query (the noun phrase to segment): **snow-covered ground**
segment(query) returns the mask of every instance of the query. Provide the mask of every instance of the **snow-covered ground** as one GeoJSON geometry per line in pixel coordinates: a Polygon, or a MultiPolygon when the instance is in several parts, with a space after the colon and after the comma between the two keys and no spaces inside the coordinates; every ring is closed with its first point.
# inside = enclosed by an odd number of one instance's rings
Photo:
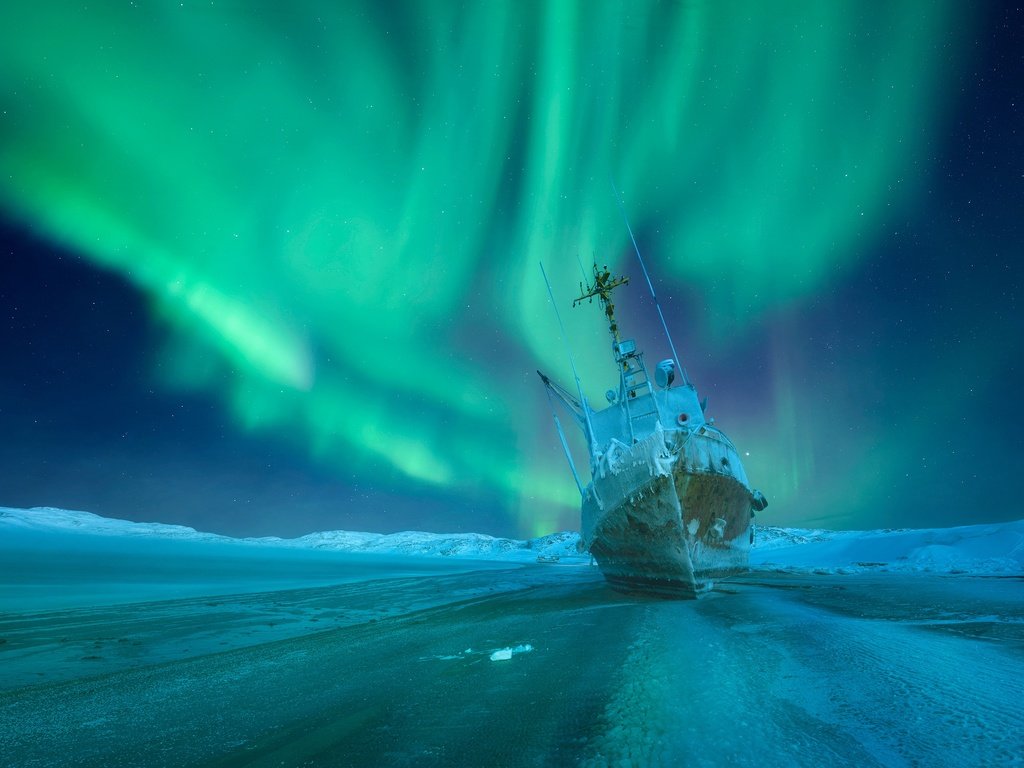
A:
{"type": "Polygon", "coordinates": [[[759,570],[779,569],[791,572],[850,573],[869,571],[908,571],[986,575],[1024,574],[1024,519],[1014,522],[927,529],[890,529],[867,531],[841,531],[758,527],[750,558],[752,567],[759,570]]]}
{"type": "MultiPolygon", "coordinates": [[[[792,572],[849,573],[878,570],[1000,575],[1024,573],[1024,520],[1011,522],[928,529],[890,529],[867,531],[839,531],[758,526],[750,563],[755,570],[782,570],[792,572]]],[[[579,551],[579,533],[561,532],[530,540],[516,540],[471,533],[444,534],[408,531],[390,534],[343,531],[320,532],[293,539],[274,538],[234,539],[181,526],[110,519],[86,512],[47,508],[20,509],[0,507],[0,530],[71,532],[107,536],[143,537],[170,540],[368,554],[447,557],[518,562],[530,562],[541,556],[575,561],[588,558],[579,551]]]]}
{"type": "Polygon", "coordinates": [[[237,540],[173,526],[110,520],[77,511],[0,509],[0,768],[64,765],[377,765],[786,766],[931,766],[1020,765],[1024,747],[1024,717],[1019,704],[1024,668],[1024,522],[917,531],[840,532],[758,528],[752,571],[698,601],[655,600],[614,593],[576,547],[575,533],[525,542],[473,535],[321,533],[295,539],[237,540]],[[529,565],[540,554],[562,554],[569,567],[529,565]]]}
{"type": "Polygon", "coordinates": [[[0,612],[39,612],[206,596],[248,594],[462,572],[508,568],[508,564],[497,560],[473,558],[471,553],[453,557],[426,557],[398,549],[324,548],[271,539],[247,540],[202,533],[187,527],[106,519],[89,513],[52,509],[0,509],[0,612]]]}

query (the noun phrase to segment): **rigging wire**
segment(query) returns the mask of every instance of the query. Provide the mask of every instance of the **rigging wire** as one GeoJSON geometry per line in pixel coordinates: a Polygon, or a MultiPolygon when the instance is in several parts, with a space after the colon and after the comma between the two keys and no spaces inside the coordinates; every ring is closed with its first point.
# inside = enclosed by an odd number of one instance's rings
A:
{"type": "Polygon", "coordinates": [[[617,203],[621,212],[636,254],[653,299],[675,362],[681,371],[683,383],[691,385],[685,369],[682,365],[673,343],[669,330],[650,278],[646,268],[629,222],[623,202],[612,179],[611,185],[617,203]]]}

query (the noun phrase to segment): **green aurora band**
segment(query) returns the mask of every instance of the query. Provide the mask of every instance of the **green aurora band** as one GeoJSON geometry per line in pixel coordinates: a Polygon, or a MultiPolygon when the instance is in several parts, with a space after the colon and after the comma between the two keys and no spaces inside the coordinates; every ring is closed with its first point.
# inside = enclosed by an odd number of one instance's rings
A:
{"type": "MultiPolygon", "coordinates": [[[[613,373],[600,313],[567,309],[580,278],[577,256],[632,270],[628,241],[608,180],[614,177],[667,296],[673,286],[704,297],[692,332],[724,357],[739,348],[753,326],[841,280],[879,229],[899,215],[925,179],[931,127],[948,107],[942,87],[971,20],[966,5],[936,0],[898,2],[469,3],[424,2],[270,3],[46,3],[11,0],[0,11],[0,203],[7,214],[125,278],[148,297],[170,332],[158,374],[166,385],[218,392],[244,428],[289,435],[344,476],[401,489],[404,483],[506,505],[524,534],[574,526],[578,499],[558,450],[534,367],[572,381],[537,262],[548,268],[589,396],[596,403],[613,373]]],[[[782,353],[763,384],[775,402],[749,427],[750,473],[779,506],[797,498],[812,468],[813,442],[797,436],[794,384],[782,353]]]]}

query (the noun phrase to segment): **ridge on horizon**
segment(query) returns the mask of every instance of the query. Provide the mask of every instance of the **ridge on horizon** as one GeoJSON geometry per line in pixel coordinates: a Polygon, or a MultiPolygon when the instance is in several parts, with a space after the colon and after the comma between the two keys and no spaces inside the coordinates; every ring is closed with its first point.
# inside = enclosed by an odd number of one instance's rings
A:
{"type": "MultiPolygon", "coordinates": [[[[757,526],[751,561],[752,569],[843,573],[893,570],[992,575],[1024,574],[1024,519],[1007,523],[974,524],[945,528],[854,531],[757,526]]],[[[542,555],[577,562],[587,562],[590,556],[578,549],[579,534],[568,530],[529,540],[516,540],[475,533],[441,533],[406,531],[388,534],[338,530],[316,532],[290,539],[274,537],[238,538],[203,532],[181,525],[136,522],[107,518],[89,512],[46,507],[25,509],[0,507],[0,526],[15,530],[167,539],[195,543],[216,543],[307,550],[470,558],[529,562],[542,555]]]]}

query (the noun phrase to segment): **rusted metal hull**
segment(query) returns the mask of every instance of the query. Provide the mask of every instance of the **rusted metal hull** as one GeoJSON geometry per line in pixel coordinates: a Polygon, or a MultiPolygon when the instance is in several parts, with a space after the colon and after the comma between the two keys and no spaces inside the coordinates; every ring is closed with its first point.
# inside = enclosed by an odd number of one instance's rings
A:
{"type": "Polygon", "coordinates": [[[610,585],[618,590],[692,599],[710,590],[715,581],[747,571],[749,554],[752,494],[735,448],[717,429],[694,433],[665,433],[660,431],[630,448],[623,445],[595,478],[583,503],[584,541],[610,585]]]}

